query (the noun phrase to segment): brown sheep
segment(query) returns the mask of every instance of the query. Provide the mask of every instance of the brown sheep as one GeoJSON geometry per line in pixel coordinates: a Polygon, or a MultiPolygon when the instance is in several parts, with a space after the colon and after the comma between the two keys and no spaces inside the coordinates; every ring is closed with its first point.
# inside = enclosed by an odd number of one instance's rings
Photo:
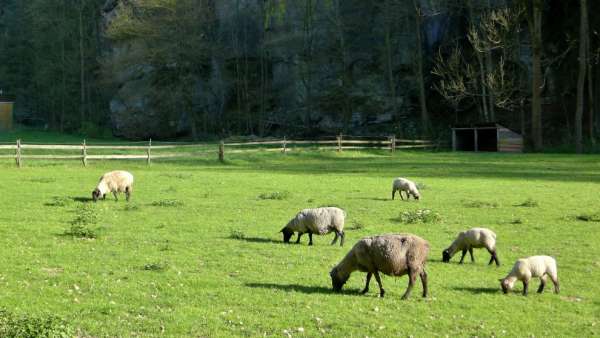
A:
{"type": "Polygon", "coordinates": [[[425,266],[430,247],[427,241],[415,235],[409,234],[388,234],[363,238],[357,242],[340,263],[331,270],[330,274],[334,291],[340,291],[352,272],[358,270],[367,273],[365,288],[361,291],[363,295],[368,292],[370,279],[374,275],[379,286],[380,296],[384,297],[385,291],[382,284],[379,272],[392,276],[410,275],[408,287],[401,299],[405,299],[409,297],[417,277],[420,276],[423,288],[423,297],[427,297],[428,290],[427,285],[427,274],[425,270],[425,266]]]}

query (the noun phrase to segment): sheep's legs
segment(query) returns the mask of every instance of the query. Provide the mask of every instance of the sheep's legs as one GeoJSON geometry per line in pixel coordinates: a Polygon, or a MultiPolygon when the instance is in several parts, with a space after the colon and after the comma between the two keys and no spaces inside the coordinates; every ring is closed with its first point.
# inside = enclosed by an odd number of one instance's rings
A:
{"type": "Polygon", "coordinates": [[[340,240],[340,246],[343,246],[344,242],[344,233],[343,231],[337,232],[339,231],[335,231],[335,236],[332,242],[331,241],[331,245],[334,245],[337,241],[339,237],[340,240]]]}
{"type": "Polygon", "coordinates": [[[309,244],[307,245],[312,246],[313,244],[312,233],[310,232],[308,233],[309,237],[309,244]]]}
{"type": "Polygon", "coordinates": [[[461,258],[459,262],[459,264],[463,264],[464,258],[466,255],[467,251],[465,248],[463,251],[462,249],[462,254],[461,258]]]}
{"type": "Polygon", "coordinates": [[[528,295],[528,287],[529,281],[525,281],[524,279],[523,283],[523,287],[524,287],[523,291],[523,295],[526,296],[528,295]]]}
{"type": "Polygon", "coordinates": [[[336,230],[335,235],[335,236],[332,242],[331,241],[331,245],[333,245],[337,242],[339,235],[339,234],[336,230]]]}
{"type": "Polygon", "coordinates": [[[361,292],[361,294],[366,294],[369,290],[369,284],[373,273],[369,272],[368,271],[366,279],[366,283],[365,287],[361,292]]]}
{"type": "Polygon", "coordinates": [[[392,200],[394,200],[396,191],[394,188],[392,191],[392,200]]]}
{"type": "Polygon", "coordinates": [[[488,265],[490,265],[495,261],[497,266],[500,266],[500,263],[497,257],[497,255],[496,251],[488,250],[488,251],[491,255],[490,261],[489,261],[488,265]]]}
{"type": "Polygon", "coordinates": [[[126,187],[125,191],[126,197],[126,201],[129,202],[131,194],[131,187],[126,187]]]}
{"type": "Polygon", "coordinates": [[[297,239],[296,244],[299,244],[300,242],[301,236],[304,234],[300,232],[299,231],[297,239]]]}
{"type": "Polygon", "coordinates": [[[542,293],[544,289],[546,283],[546,279],[547,279],[546,275],[544,275],[540,277],[540,283],[539,287],[537,291],[538,293],[542,293]]]}
{"type": "Polygon", "coordinates": [[[420,276],[423,288],[423,298],[426,298],[428,293],[428,289],[427,274],[425,270],[423,270],[420,274],[420,276]]]}
{"type": "Polygon", "coordinates": [[[404,294],[401,299],[405,300],[406,299],[410,296],[411,293],[417,277],[417,274],[415,270],[413,269],[409,269],[409,283],[407,288],[404,294]]]}
{"type": "Polygon", "coordinates": [[[559,283],[557,276],[554,276],[550,275],[550,277],[554,285],[554,289],[556,294],[558,294],[560,290],[559,283]]]}
{"type": "Polygon", "coordinates": [[[472,263],[474,263],[475,262],[473,254],[473,248],[469,248],[468,250],[471,258],[472,263]]]}
{"type": "Polygon", "coordinates": [[[384,298],[385,291],[382,285],[382,282],[379,274],[378,271],[375,271],[374,274],[377,282],[380,289],[380,297],[384,298]]]}
{"type": "Polygon", "coordinates": [[[113,194],[115,198],[115,201],[118,201],[117,192],[115,191],[114,190],[113,194]]]}
{"type": "Polygon", "coordinates": [[[342,230],[340,233],[341,240],[340,238],[340,246],[343,246],[345,237],[345,234],[342,230]]]}

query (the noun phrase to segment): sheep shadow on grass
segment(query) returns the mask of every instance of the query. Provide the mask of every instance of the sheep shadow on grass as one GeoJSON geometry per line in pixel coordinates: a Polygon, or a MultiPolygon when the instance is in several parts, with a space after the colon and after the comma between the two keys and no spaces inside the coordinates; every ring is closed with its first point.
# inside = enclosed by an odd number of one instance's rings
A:
{"type": "Polygon", "coordinates": [[[355,197],[350,199],[366,200],[377,201],[381,201],[385,202],[386,201],[392,201],[392,199],[391,198],[373,197],[355,197]]]}
{"type": "Polygon", "coordinates": [[[277,289],[287,292],[301,292],[307,294],[325,294],[336,295],[359,296],[364,296],[359,289],[352,289],[348,288],[338,292],[333,291],[331,287],[315,286],[295,284],[286,284],[264,283],[246,283],[245,286],[252,288],[277,289]]]}
{"type": "Polygon", "coordinates": [[[72,199],[75,202],[86,203],[91,202],[94,200],[90,197],[86,197],[72,196],[68,198],[72,199]]]}
{"type": "Polygon", "coordinates": [[[237,238],[231,237],[227,237],[227,239],[242,241],[253,243],[270,243],[281,244],[285,244],[284,242],[280,240],[276,240],[268,238],[252,237],[241,237],[237,238]]]}
{"type": "Polygon", "coordinates": [[[494,294],[499,293],[501,292],[500,287],[496,288],[486,287],[453,287],[452,289],[457,291],[468,292],[475,294],[494,294]]]}

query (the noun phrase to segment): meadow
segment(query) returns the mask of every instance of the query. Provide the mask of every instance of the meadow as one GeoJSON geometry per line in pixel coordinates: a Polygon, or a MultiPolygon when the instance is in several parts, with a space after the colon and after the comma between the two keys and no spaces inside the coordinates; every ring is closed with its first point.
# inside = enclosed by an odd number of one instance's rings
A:
{"type": "Polygon", "coordinates": [[[600,336],[600,155],[519,154],[360,151],[332,152],[304,151],[285,155],[277,153],[234,154],[224,164],[212,159],[156,162],[149,166],[142,162],[92,162],[85,168],[78,162],[29,161],[19,170],[11,159],[0,162],[0,308],[19,318],[61,317],[79,336],[167,337],[298,336],[316,337],[461,336],[600,336]],[[366,275],[355,271],[341,293],[332,293],[329,272],[360,237],[385,233],[414,233],[430,241],[431,248],[428,265],[430,296],[423,300],[419,282],[408,301],[401,301],[408,279],[383,276],[386,298],[379,298],[375,281],[367,295],[360,295],[366,275]],[[314,237],[315,245],[309,248],[307,235],[300,244],[283,244],[279,231],[301,208],[335,205],[347,210],[345,247],[329,246],[334,234],[314,237]],[[562,293],[553,295],[551,286],[541,295],[534,293],[540,280],[533,280],[528,298],[521,295],[520,282],[512,294],[501,293],[498,279],[506,275],[517,258],[538,254],[553,255],[557,260],[562,293]],[[459,254],[448,264],[441,262],[442,250],[450,244],[459,231],[481,225],[497,232],[500,267],[488,266],[489,254],[484,250],[475,250],[476,263],[458,264],[459,254]],[[108,199],[90,203],[91,192],[102,173],[115,169],[129,170],[136,176],[132,201],[108,199]],[[422,195],[421,201],[391,200],[391,181],[399,175],[419,182],[422,195]],[[440,216],[423,223],[405,216],[424,208],[440,216]]]}

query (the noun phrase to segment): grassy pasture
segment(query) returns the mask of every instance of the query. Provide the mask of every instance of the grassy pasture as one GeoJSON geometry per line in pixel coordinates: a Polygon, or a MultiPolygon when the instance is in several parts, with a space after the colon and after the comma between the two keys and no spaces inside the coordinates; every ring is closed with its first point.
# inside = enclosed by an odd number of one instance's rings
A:
{"type": "Polygon", "coordinates": [[[212,159],[157,162],[148,167],[142,162],[92,162],[86,169],[77,162],[28,161],[22,169],[15,168],[12,160],[0,161],[0,248],[0,306],[18,315],[45,316],[58,315],[85,334],[93,336],[211,336],[344,336],[348,337],[433,336],[600,336],[600,206],[600,156],[471,154],[440,153],[375,151],[371,152],[324,152],[232,154],[223,165],[212,159]],[[410,232],[428,239],[432,248],[428,265],[431,296],[421,300],[419,283],[408,301],[399,300],[407,285],[407,278],[382,277],[387,296],[380,300],[374,279],[369,294],[360,296],[366,274],[354,272],[341,294],[332,293],[328,272],[362,236],[394,232],[410,232]],[[278,231],[300,208],[334,204],[348,211],[346,247],[328,246],[334,235],[315,237],[315,246],[309,248],[307,235],[300,245],[283,245],[278,231]],[[520,296],[521,283],[512,294],[502,295],[497,279],[506,275],[516,258],[543,253],[557,257],[562,294],[554,295],[549,287],[542,296],[535,293],[539,281],[532,282],[529,297],[520,296]],[[460,230],[485,225],[497,232],[500,267],[486,266],[489,256],[484,250],[475,250],[476,264],[458,265],[457,255],[450,264],[441,263],[441,253],[460,230]],[[128,169],[137,177],[131,202],[107,200],[94,204],[88,200],[100,174],[111,169],[128,169]],[[407,176],[424,185],[421,202],[390,201],[392,177],[407,176]],[[403,223],[401,213],[429,208],[441,218],[429,223],[403,223]]]}

